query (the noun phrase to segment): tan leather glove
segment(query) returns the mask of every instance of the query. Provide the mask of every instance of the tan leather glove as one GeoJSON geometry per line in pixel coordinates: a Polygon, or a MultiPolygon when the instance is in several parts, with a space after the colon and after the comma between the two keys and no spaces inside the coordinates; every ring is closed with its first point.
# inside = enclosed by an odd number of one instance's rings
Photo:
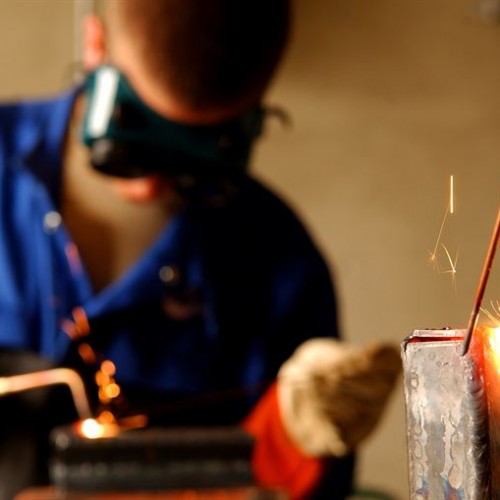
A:
{"type": "Polygon", "coordinates": [[[284,426],[293,442],[305,453],[312,456],[342,456],[350,452],[373,430],[380,418],[386,403],[401,370],[401,359],[399,349],[392,345],[377,343],[363,347],[356,347],[345,342],[332,339],[316,338],[303,343],[283,365],[278,374],[277,390],[279,405],[284,426]]]}

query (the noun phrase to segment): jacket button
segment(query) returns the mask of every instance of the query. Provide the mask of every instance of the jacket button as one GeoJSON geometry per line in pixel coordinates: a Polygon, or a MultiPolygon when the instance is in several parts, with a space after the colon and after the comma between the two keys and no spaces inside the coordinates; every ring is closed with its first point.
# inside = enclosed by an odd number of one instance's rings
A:
{"type": "Polygon", "coordinates": [[[167,265],[160,268],[159,275],[160,279],[166,284],[173,286],[178,284],[180,280],[180,272],[178,268],[174,266],[167,265]]]}
{"type": "Polygon", "coordinates": [[[44,217],[43,221],[43,225],[45,232],[49,233],[49,234],[54,232],[58,229],[62,222],[61,215],[56,211],[49,211],[44,217]]]}

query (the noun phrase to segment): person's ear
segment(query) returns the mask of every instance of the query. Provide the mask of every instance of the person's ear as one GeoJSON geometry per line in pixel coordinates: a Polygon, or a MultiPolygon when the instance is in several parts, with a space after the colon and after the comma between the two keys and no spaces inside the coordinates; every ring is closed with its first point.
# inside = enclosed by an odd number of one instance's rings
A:
{"type": "Polygon", "coordinates": [[[83,65],[85,70],[89,71],[104,63],[106,59],[106,36],[104,23],[101,18],[96,15],[89,15],[84,18],[82,30],[83,38],[82,48],[83,52],[83,65]]]}

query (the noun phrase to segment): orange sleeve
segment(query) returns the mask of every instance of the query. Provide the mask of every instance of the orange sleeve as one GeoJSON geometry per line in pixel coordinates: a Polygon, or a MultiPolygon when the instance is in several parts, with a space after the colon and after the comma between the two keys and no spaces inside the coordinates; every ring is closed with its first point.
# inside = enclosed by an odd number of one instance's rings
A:
{"type": "Polygon", "coordinates": [[[255,442],[252,460],[252,469],[258,484],[264,487],[281,489],[285,491],[291,500],[306,499],[318,483],[323,471],[323,462],[319,459],[305,455],[292,443],[283,426],[278,404],[276,384],[273,384],[262,397],[242,425],[243,429],[255,438],[255,442]]]}

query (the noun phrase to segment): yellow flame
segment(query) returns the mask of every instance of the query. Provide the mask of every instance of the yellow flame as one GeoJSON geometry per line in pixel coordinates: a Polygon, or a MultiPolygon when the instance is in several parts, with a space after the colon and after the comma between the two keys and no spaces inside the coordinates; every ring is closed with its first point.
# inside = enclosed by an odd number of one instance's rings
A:
{"type": "Polygon", "coordinates": [[[104,426],[94,419],[86,419],[81,422],[80,429],[81,433],[85,437],[92,439],[97,439],[103,437],[105,432],[104,426]]]}
{"type": "Polygon", "coordinates": [[[115,418],[111,412],[108,411],[104,411],[94,419],[90,418],[82,421],[77,429],[82,436],[91,439],[97,439],[105,437],[113,437],[119,434],[120,428],[115,418]]]}
{"type": "Polygon", "coordinates": [[[500,373],[500,327],[495,328],[488,328],[488,338],[491,349],[491,353],[498,373],[500,373]]]}
{"type": "Polygon", "coordinates": [[[79,422],[76,426],[76,432],[83,437],[90,439],[95,439],[115,437],[123,430],[145,427],[148,423],[148,418],[144,415],[135,415],[124,418],[117,421],[113,414],[109,411],[103,411],[95,418],[89,418],[79,422]]]}

